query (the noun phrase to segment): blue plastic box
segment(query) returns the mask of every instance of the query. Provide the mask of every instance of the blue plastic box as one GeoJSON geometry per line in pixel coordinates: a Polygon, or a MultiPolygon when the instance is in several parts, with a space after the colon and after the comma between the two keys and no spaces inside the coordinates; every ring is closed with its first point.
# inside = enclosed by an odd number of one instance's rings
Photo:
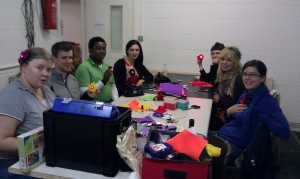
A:
{"type": "Polygon", "coordinates": [[[112,120],[117,119],[119,115],[119,112],[117,107],[111,104],[100,102],[92,101],[76,100],[68,98],[56,98],[53,105],[52,110],[52,111],[57,112],[73,114],[88,116],[93,117],[101,117],[101,119],[105,119],[112,120]]]}

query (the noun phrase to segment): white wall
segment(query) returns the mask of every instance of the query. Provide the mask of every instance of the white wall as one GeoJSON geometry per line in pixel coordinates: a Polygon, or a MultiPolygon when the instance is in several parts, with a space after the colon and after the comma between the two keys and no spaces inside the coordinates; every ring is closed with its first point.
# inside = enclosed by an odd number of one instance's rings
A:
{"type": "Polygon", "coordinates": [[[300,27],[300,0],[289,0],[285,1],[277,0],[174,0],[135,0],[134,24],[134,36],[143,35],[144,39],[142,43],[145,57],[144,61],[149,68],[154,69],[162,69],[164,63],[167,63],[169,71],[173,71],[187,73],[198,73],[198,68],[196,64],[196,56],[200,53],[204,53],[205,57],[204,62],[205,67],[208,71],[211,62],[209,56],[209,49],[216,41],[223,42],[226,46],[233,45],[238,47],[242,53],[242,63],[252,59],[259,59],[265,62],[268,68],[268,74],[274,78],[274,88],[278,89],[281,95],[281,106],[286,116],[290,122],[295,122],[300,123],[300,97],[299,93],[300,89],[300,62],[299,58],[300,54],[300,35],[299,31],[300,27]]]}
{"type": "MultiPolygon", "coordinates": [[[[19,55],[21,51],[27,48],[25,21],[22,13],[21,8],[23,1],[19,0],[0,0],[0,40],[1,38],[0,47],[0,89],[7,84],[7,78],[19,71],[19,68],[17,60],[19,55]]],[[[58,30],[44,30],[42,27],[42,22],[41,7],[40,0],[32,0],[34,8],[34,20],[35,42],[35,47],[42,47],[46,49],[50,52],[52,44],[60,39],[60,33],[58,33],[58,30]]]]}
{"type": "MultiPolygon", "coordinates": [[[[300,30],[300,1],[298,0],[217,0],[135,0],[133,5],[134,7],[134,39],[139,35],[143,35],[144,39],[142,43],[145,56],[145,60],[146,66],[153,70],[162,69],[164,63],[168,63],[168,70],[187,73],[198,73],[198,69],[195,62],[196,56],[200,53],[204,53],[205,57],[204,62],[205,68],[209,69],[210,62],[209,55],[209,48],[217,41],[223,42],[226,45],[234,45],[240,48],[242,55],[242,63],[254,58],[264,61],[268,67],[268,74],[274,78],[274,87],[280,91],[281,97],[280,103],[283,110],[289,121],[300,123],[300,96],[298,91],[300,91],[300,72],[298,69],[300,65],[299,55],[300,37],[299,28],[300,30]]],[[[25,31],[24,21],[20,8],[23,1],[17,0],[2,0],[0,3],[0,70],[3,65],[13,66],[17,64],[17,58],[20,51],[26,48],[25,31]],[[3,63],[3,59],[10,63],[3,63]]],[[[61,37],[57,30],[44,30],[40,28],[40,0],[33,0],[35,7],[36,46],[44,47],[50,50],[51,45],[61,37]]],[[[10,73],[2,70],[0,74],[0,89],[2,85],[3,73],[10,73]]],[[[91,11],[97,11],[97,7],[94,7],[91,11]]]]}

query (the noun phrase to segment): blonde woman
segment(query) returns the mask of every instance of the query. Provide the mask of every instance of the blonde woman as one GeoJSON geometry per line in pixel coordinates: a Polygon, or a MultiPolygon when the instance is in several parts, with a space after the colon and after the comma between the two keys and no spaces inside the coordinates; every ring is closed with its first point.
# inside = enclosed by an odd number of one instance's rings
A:
{"type": "Polygon", "coordinates": [[[242,66],[240,61],[241,59],[241,53],[237,47],[231,46],[230,47],[226,47],[221,51],[220,56],[219,64],[216,78],[214,86],[215,86],[215,93],[213,97],[213,104],[209,128],[209,135],[213,134],[220,129],[220,127],[224,124],[225,120],[224,115],[226,109],[234,105],[238,99],[240,95],[244,92],[245,88],[242,79],[241,70],[242,72],[242,66]]]}

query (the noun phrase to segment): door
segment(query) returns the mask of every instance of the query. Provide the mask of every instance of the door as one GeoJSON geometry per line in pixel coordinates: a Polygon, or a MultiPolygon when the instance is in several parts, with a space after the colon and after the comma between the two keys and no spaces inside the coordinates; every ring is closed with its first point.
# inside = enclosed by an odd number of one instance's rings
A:
{"type": "Polygon", "coordinates": [[[71,41],[81,45],[81,29],[82,25],[81,20],[81,15],[80,0],[60,0],[60,19],[59,24],[61,35],[61,40],[66,41],[71,41]]]}
{"type": "Polygon", "coordinates": [[[125,47],[127,42],[133,38],[133,0],[86,0],[84,5],[85,15],[85,36],[84,34],[86,44],[84,50],[85,48],[86,53],[85,57],[88,57],[88,43],[89,39],[95,36],[99,36],[105,39],[107,43],[107,53],[105,61],[111,65],[112,65],[120,58],[124,57],[125,53],[125,47]]]}

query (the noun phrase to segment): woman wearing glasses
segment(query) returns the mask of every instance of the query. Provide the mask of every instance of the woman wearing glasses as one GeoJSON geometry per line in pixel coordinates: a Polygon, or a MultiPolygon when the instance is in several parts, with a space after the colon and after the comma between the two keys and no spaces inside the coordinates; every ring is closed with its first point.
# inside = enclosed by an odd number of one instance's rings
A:
{"type": "Polygon", "coordinates": [[[215,93],[213,97],[213,104],[211,114],[209,127],[209,131],[208,135],[214,135],[220,128],[225,122],[225,115],[226,109],[234,105],[238,99],[241,94],[243,93],[245,88],[242,81],[242,77],[241,73],[242,69],[242,66],[240,62],[241,58],[241,53],[237,47],[231,46],[232,47],[227,47],[222,50],[220,54],[220,58],[218,67],[217,74],[214,86],[215,88],[215,93]]]}
{"type": "MultiPolygon", "coordinates": [[[[284,139],[288,139],[290,135],[290,131],[288,122],[277,102],[275,98],[271,96],[265,84],[267,69],[264,63],[258,60],[249,60],[243,67],[243,75],[242,79],[246,89],[244,93],[240,97],[237,104],[227,109],[227,123],[219,130],[218,135],[229,142],[230,148],[232,149],[227,158],[227,165],[231,166],[235,166],[235,160],[242,151],[247,147],[254,137],[255,131],[260,123],[262,123],[266,126],[268,130],[272,132],[276,135],[284,139]]],[[[260,135],[258,138],[264,137],[260,135]]],[[[265,167],[264,165],[259,168],[265,167]]],[[[264,152],[260,150],[261,153],[264,152]]]]}

